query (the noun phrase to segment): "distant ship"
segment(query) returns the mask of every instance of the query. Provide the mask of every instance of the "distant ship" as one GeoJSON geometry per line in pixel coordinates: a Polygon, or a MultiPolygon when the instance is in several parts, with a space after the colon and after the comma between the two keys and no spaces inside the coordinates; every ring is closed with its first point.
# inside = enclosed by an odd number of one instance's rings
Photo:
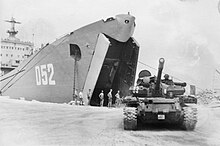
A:
{"type": "Polygon", "coordinates": [[[16,34],[19,32],[15,30],[15,24],[19,24],[21,23],[14,20],[16,19],[12,17],[11,20],[6,20],[6,22],[11,23],[11,28],[6,32],[10,35],[9,36],[8,38],[1,38],[1,44],[0,63],[1,65],[0,70],[0,76],[1,76],[8,73],[14,69],[19,66],[20,63],[31,55],[33,51],[34,44],[30,42],[26,41],[21,41],[18,37],[17,39],[16,34]]]}
{"type": "Polygon", "coordinates": [[[132,36],[135,28],[135,17],[128,14],[120,14],[105,20],[101,20],[78,29],[52,43],[47,45],[38,52],[32,55],[26,60],[16,69],[0,78],[1,88],[0,90],[2,95],[6,96],[10,96],[10,98],[24,98],[27,100],[35,100],[44,102],[67,103],[71,101],[74,93],[82,91],[85,104],[88,102],[86,94],[90,88],[92,91],[91,105],[99,105],[99,93],[103,90],[105,94],[105,98],[110,89],[113,89],[113,96],[119,89],[122,97],[129,93],[129,87],[134,83],[138,57],[139,51],[139,45],[132,36]]]}

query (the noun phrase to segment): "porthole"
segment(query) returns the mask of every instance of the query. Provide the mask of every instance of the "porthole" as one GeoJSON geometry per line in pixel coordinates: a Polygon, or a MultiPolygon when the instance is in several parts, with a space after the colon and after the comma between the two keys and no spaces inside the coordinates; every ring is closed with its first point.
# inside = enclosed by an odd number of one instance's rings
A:
{"type": "Polygon", "coordinates": [[[129,20],[125,20],[125,23],[128,24],[129,22],[129,20]]]}

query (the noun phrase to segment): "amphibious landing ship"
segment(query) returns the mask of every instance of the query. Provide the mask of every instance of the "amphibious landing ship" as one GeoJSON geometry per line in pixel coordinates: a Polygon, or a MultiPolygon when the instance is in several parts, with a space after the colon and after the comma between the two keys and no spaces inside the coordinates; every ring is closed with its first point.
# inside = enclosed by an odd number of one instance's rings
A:
{"type": "Polygon", "coordinates": [[[76,30],[65,36],[46,46],[23,62],[20,66],[9,73],[1,77],[0,80],[1,85],[0,89],[2,96],[10,96],[10,98],[19,98],[23,97],[27,100],[35,100],[45,102],[66,103],[72,100],[75,91],[79,92],[82,91],[85,104],[88,102],[86,94],[90,88],[92,91],[91,105],[98,105],[99,102],[98,95],[102,89],[105,93],[109,92],[109,89],[113,89],[113,94],[119,90],[121,91],[121,96],[126,96],[129,92],[129,88],[134,82],[137,64],[139,49],[139,45],[132,36],[135,28],[135,17],[128,14],[120,14],[105,20],[101,20],[76,30]]]}

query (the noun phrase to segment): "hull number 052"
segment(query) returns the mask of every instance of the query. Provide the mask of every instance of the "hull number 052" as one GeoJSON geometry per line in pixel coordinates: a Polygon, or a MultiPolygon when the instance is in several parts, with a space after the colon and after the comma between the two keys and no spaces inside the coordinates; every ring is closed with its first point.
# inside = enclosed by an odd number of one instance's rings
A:
{"type": "Polygon", "coordinates": [[[36,80],[36,84],[39,85],[55,85],[56,83],[54,79],[53,80],[54,71],[53,64],[49,64],[45,65],[35,66],[36,80]]]}

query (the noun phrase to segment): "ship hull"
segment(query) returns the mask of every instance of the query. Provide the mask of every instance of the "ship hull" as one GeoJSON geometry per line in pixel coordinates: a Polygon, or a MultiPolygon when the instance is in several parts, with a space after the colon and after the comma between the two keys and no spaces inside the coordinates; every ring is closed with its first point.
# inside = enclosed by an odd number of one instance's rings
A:
{"type": "Polygon", "coordinates": [[[27,100],[36,100],[45,102],[66,103],[73,100],[73,94],[76,93],[83,92],[83,97],[86,104],[88,101],[86,96],[89,88],[92,90],[92,97],[91,104],[96,106],[99,102],[98,95],[101,90],[103,90],[107,93],[112,87],[114,93],[120,90],[122,95],[128,94],[128,87],[134,83],[134,81],[137,63],[139,46],[132,36],[134,27],[134,17],[129,15],[119,15],[114,19],[106,21],[101,20],[76,30],[65,36],[46,46],[23,62],[19,67],[2,77],[1,78],[1,94],[5,96],[9,96],[12,98],[24,98],[27,100]],[[124,24],[123,20],[129,20],[130,24],[124,24]]]}

